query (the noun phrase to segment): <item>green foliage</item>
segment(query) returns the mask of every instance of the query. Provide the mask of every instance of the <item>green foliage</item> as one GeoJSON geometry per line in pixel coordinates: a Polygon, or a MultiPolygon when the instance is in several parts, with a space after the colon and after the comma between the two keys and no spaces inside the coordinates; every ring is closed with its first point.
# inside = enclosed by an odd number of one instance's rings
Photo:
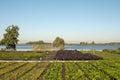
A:
{"type": "Polygon", "coordinates": [[[119,50],[120,50],[120,48],[116,49],[119,50]]]}
{"type": "Polygon", "coordinates": [[[0,70],[0,78],[1,76],[2,75],[18,67],[26,63],[21,62],[23,63],[17,63],[13,64],[10,66],[5,67],[1,69],[0,70]]]}
{"type": "Polygon", "coordinates": [[[84,76],[84,72],[82,72],[76,64],[77,63],[65,63],[66,77],[65,75],[66,80],[80,80],[78,79],[85,80],[89,80],[84,76]]]}
{"type": "Polygon", "coordinates": [[[61,50],[65,49],[64,48],[65,43],[63,39],[59,37],[57,37],[53,42],[53,46],[56,47],[57,47],[61,50]]]}
{"type": "Polygon", "coordinates": [[[62,80],[62,63],[52,63],[46,74],[43,76],[43,80],[62,80]]]}
{"type": "MultiPolygon", "coordinates": [[[[112,80],[119,80],[120,78],[120,60],[108,60],[110,61],[106,60],[107,61],[103,60],[105,61],[101,61],[97,63],[92,63],[92,66],[93,64],[96,68],[97,66],[97,69],[105,73],[107,73],[107,74],[111,79],[112,80]],[[98,68],[98,66],[99,66],[99,67],[98,68]]],[[[107,80],[108,80],[108,79],[107,78],[107,80]]]]}
{"type": "Polygon", "coordinates": [[[39,41],[29,42],[25,44],[44,44],[44,41],[42,40],[39,41]]]}
{"type": "Polygon", "coordinates": [[[29,52],[10,52],[6,51],[8,52],[0,52],[0,59],[38,59],[43,58],[47,55],[43,53],[29,52]]]}
{"type": "MultiPolygon", "coordinates": [[[[26,74],[19,78],[18,80],[38,80],[38,79],[42,73],[45,69],[45,67],[50,63],[45,62],[47,63],[42,62],[44,63],[36,63],[38,64],[33,66],[35,67],[28,69],[30,70],[29,73],[26,74]],[[38,69],[39,69],[39,70],[38,71],[38,69]]],[[[35,63],[30,63],[32,65],[35,63]]],[[[19,72],[22,72],[20,69],[19,72]]],[[[27,68],[26,65],[25,67],[27,68]]],[[[24,71],[26,71],[25,69],[24,71]]],[[[28,68],[29,68],[29,67],[28,66],[28,68]]]]}
{"type": "Polygon", "coordinates": [[[15,26],[13,25],[6,28],[8,29],[4,30],[7,32],[3,35],[4,37],[1,42],[1,44],[6,46],[6,49],[11,49],[16,50],[16,44],[17,44],[19,40],[18,41],[19,31],[18,33],[19,29],[18,26],[15,26]]]}
{"type": "Polygon", "coordinates": [[[93,40],[91,44],[94,45],[95,43],[93,40]]]}
{"type": "Polygon", "coordinates": [[[80,45],[88,45],[88,42],[80,42],[80,45]]]}
{"type": "Polygon", "coordinates": [[[21,66],[17,69],[11,72],[7,73],[6,74],[2,76],[3,78],[4,76],[5,80],[10,80],[8,79],[14,80],[18,80],[19,76],[20,76],[24,73],[29,70],[32,70],[30,69],[38,63],[31,63],[33,64],[29,63],[26,63],[22,66],[21,66]]]}
{"type": "Polygon", "coordinates": [[[3,80],[39,80],[40,76],[42,76],[42,78],[41,80],[120,80],[120,60],[102,60],[100,61],[81,62],[64,62],[65,66],[65,68],[63,72],[62,62],[52,62],[54,63],[46,62],[14,62],[0,62],[0,79],[3,80]],[[46,66],[50,64],[52,65],[49,67],[46,66]],[[64,74],[65,78],[66,79],[63,79],[63,74],[64,74]],[[64,71],[65,73],[63,73],[64,71]]]}
{"type": "Polygon", "coordinates": [[[110,53],[114,52],[114,50],[108,49],[103,49],[103,52],[107,52],[110,53]]]}
{"type": "Polygon", "coordinates": [[[104,59],[105,60],[120,60],[120,54],[114,53],[116,52],[111,52],[99,51],[94,51],[94,54],[93,51],[81,51],[85,54],[86,53],[90,53],[100,57],[104,59]]]}
{"type": "Polygon", "coordinates": [[[80,45],[96,45],[94,41],[90,42],[92,43],[84,42],[80,42],[80,45]]]}
{"type": "Polygon", "coordinates": [[[83,69],[83,72],[87,75],[90,80],[110,80],[109,76],[102,71],[96,68],[100,66],[95,67],[94,65],[93,67],[93,63],[97,64],[96,63],[98,62],[90,62],[84,63],[85,62],[81,63],[77,63],[80,67],[82,71],[83,69]]]}
{"type": "Polygon", "coordinates": [[[120,48],[119,48],[115,50],[108,49],[104,49],[103,52],[114,53],[120,54],[120,48]]]}

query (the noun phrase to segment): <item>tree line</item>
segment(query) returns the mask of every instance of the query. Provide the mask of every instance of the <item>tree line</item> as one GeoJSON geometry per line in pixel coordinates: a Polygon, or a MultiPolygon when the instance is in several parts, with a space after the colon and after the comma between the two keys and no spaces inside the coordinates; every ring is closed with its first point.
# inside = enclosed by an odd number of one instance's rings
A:
{"type": "Polygon", "coordinates": [[[95,43],[93,40],[91,43],[85,42],[80,42],[80,45],[94,45],[95,43]]]}
{"type": "MultiPolygon", "coordinates": [[[[2,45],[6,46],[6,50],[16,50],[16,45],[18,44],[19,38],[18,40],[19,34],[19,27],[16,25],[11,25],[6,28],[8,29],[5,29],[6,33],[4,35],[3,33],[3,38],[0,42],[0,45],[2,45]]],[[[53,42],[53,46],[59,48],[60,49],[64,49],[64,47],[65,43],[63,39],[59,37],[57,37],[53,42]]],[[[40,40],[42,41],[30,42],[26,43],[28,44],[44,44],[44,41],[40,40]]]]}

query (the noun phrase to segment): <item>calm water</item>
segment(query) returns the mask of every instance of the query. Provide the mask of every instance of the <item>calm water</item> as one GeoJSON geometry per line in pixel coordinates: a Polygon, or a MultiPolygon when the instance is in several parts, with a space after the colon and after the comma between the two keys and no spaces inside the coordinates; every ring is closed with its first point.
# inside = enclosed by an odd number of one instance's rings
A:
{"type": "Polygon", "coordinates": [[[79,50],[92,50],[93,49],[98,50],[109,49],[113,49],[114,50],[120,48],[120,46],[65,46],[65,49],[70,50],[76,50],[74,49],[79,50]]]}
{"type": "MultiPolygon", "coordinates": [[[[17,51],[32,51],[32,46],[30,45],[24,45],[20,46],[16,46],[17,51]]],[[[5,46],[0,46],[0,48],[5,48],[5,46]]]]}
{"type": "MultiPolygon", "coordinates": [[[[68,50],[89,50],[93,49],[98,50],[109,49],[113,49],[114,50],[120,48],[120,46],[65,46],[65,49],[68,50]]],[[[17,46],[17,51],[32,51],[32,46],[30,45],[24,45],[20,46],[17,46]]],[[[0,46],[0,48],[5,48],[5,46],[0,46]]]]}

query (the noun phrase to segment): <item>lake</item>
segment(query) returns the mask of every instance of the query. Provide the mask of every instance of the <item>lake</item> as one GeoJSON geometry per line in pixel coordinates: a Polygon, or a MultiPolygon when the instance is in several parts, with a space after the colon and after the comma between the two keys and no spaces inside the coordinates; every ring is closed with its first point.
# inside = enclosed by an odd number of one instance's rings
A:
{"type": "MultiPolygon", "coordinates": [[[[66,50],[93,50],[91,49],[100,50],[98,51],[105,49],[113,49],[114,50],[120,48],[120,46],[107,46],[109,45],[105,46],[90,46],[92,45],[88,46],[78,46],[74,45],[72,46],[67,46],[66,44],[65,49],[66,50]]],[[[30,45],[17,45],[16,49],[17,47],[17,51],[32,51],[32,46],[30,45]]],[[[0,46],[0,48],[5,48],[5,46],[0,46]]]]}
{"type": "Polygon", "coordinates": [[[110,49],[114,50],[120,48],[120,46],[109,46],[111,45],[107,46],[109,45],[103,46],[94,46],[89,45],[85,46],[65,46],[65,49],[70,50],[76,50],[74,49],[79,50],[92,50],[93,49],[101,51],[101,50],[106,49],[110,49]]]}
{"type": "MultiPolygon", "coordinates": [[[[17,45],[16,47],[17,51],[32,51],[32,46],[30,45],[17,45]]],[[[0,48],[5,48],[5,46],[0,46],[0,48]]]]}

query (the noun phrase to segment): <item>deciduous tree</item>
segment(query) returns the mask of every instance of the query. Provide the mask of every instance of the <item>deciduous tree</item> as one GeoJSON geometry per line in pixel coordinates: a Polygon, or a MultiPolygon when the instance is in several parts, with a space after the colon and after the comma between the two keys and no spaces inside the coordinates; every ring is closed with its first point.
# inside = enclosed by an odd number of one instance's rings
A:
{"type": "Polygon", "coordinates": [[[1,44],[6,46],[6,49],[11,49],[16,50],[16,44],[17,44],[19,40],[18,39],[19,34],[18,30],[19,32],[19,27],[14,25],[10,26],[9,25],[5,31],[7,32],[3,35],[3,39],[1,40],[1,44]]]}
{"type": "Polygon", "coordinates": [[[63,39],[59,37],[57,37],[53,42],[53,46],[56,47],[57,47],[61,50],[65,49],[64,48],[65,43],[63,39]]]}

